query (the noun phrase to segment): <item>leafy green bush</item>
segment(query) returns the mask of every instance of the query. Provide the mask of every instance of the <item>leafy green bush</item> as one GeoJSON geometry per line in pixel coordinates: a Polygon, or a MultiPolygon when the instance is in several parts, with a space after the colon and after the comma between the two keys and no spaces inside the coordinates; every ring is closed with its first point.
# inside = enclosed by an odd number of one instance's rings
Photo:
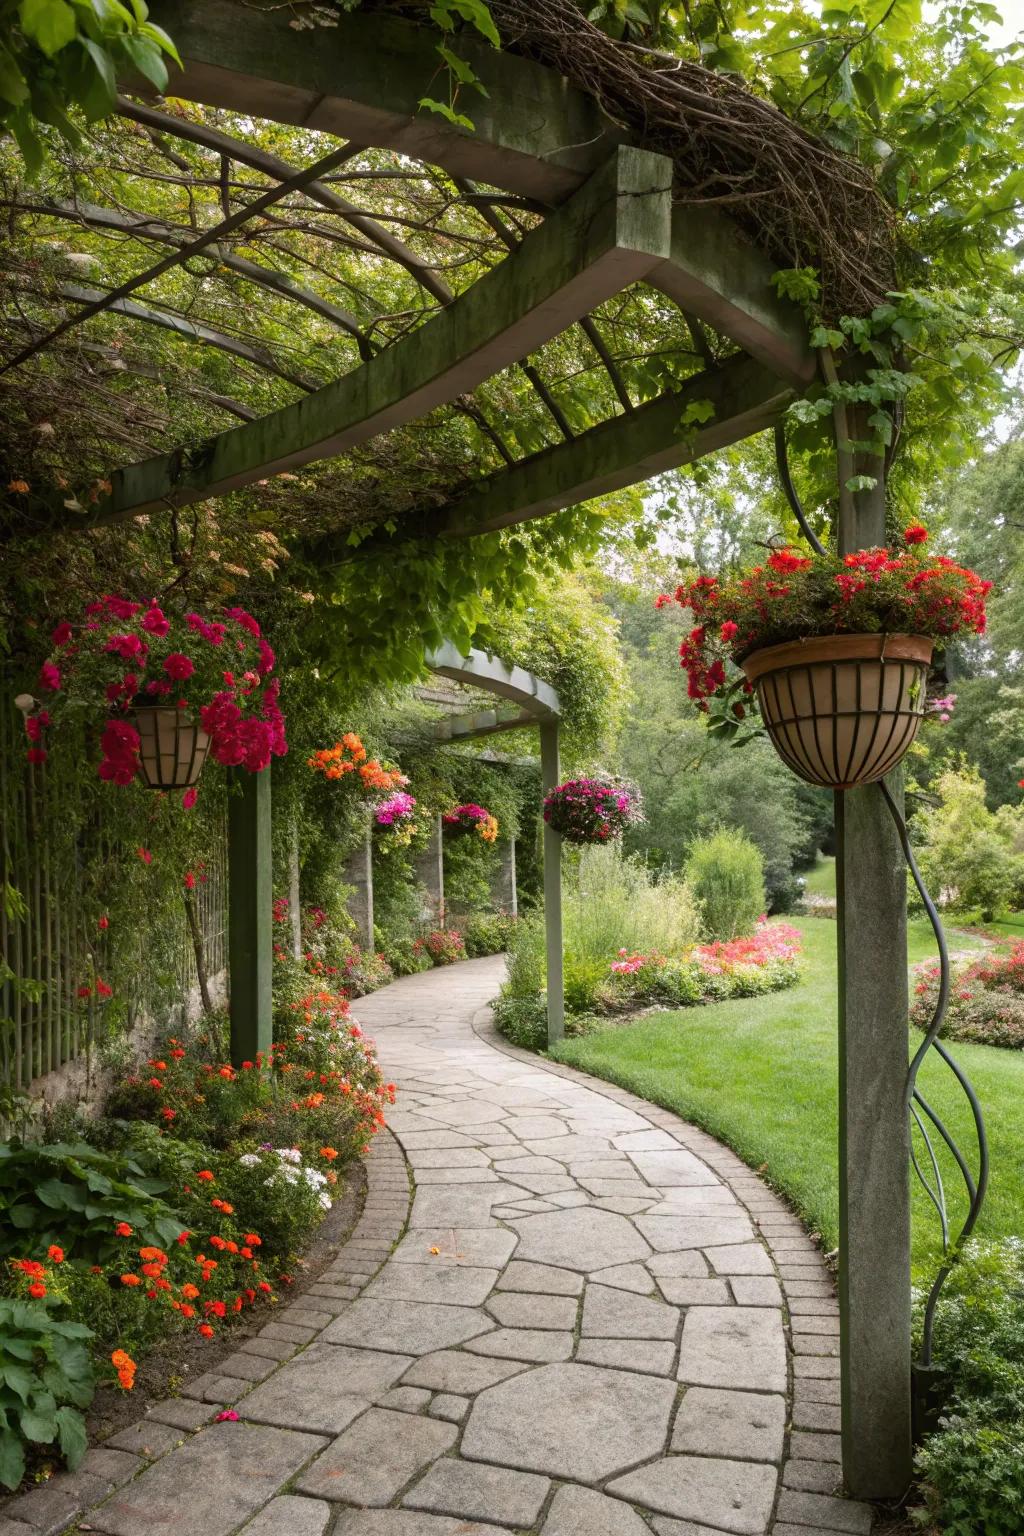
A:
{"type": "Polygon", "coordinates": [[[461,927],[467,955],[471,959],[504,952],[508,949],[519,920],[508,913],[476,913],[467,918],[461,927]]]}
{"type": "Polygon", "coordinates": [[[766,910],[763,859],[758,849],[742,831],[723,828],[707,837],[699,839],[692,845],[686,867],[686,876],[702,908],[704,933],[710,940],[729,940],[752,931],[757,918],[766,910]]]}
{"type": "Polygon", "coordinates": [[[952,1273],[935,1320],[935,1361],[951,1376],[951,1398],[939,1431],[927,1438],[918,1456],[918,1471],[923,1480],[929,1512],[947,1536],[1017,1536],[1024,1526],[1024,1240],[1015,1236],[997,1243],[970,1242],[952,1273]]]}
{"type": "Polygon", "coordinates": [[[82,1410],[90,1404],[94,1390],[94,1370],[87,1345],[95,1336],[84,1324],[57,1319],[45,1303],[0,1297],[0,1483],[11,1489],[17,1488],[25,1472],[25,1443],[48,1445],[57,1442],[70,1467],[74,1468],[81,1460],[88,1444],[82,1410]]]}
{"type": "Polygon", "coordinates": [[[563,924],[567,954],[606,961],[620,949],[653,949],[665,954],[680,954],[700,937],[700,911],[692,887],[680,877],[657,875],[638,858],[626,856],[616,846],[584,848],[575,860],[568,861],[563,908],[563,924]]]}
{"type": "MultiPolygon", "coordinates": [[[[501,997],[493,1005],[495,1024],[501,1034],[519,1048],[539,1053],[547,1048],[547,1017],[546,1002],[542,997],[524,998],[501,997]]],[[[565,1032],[569,1037],[591,1033],[599,1027],[600,1021],[593,1015],[584,1014],[565,1017],[565,1032]]]]}
{"type": "Polygon", "coordinates": [[[127,1157],[105,1153],[85,1143],[32,1144],[15,1139],[0,1145],[0,1258],[12,1258],[57,1244],[70,1256],[98,1264],[110,1260],[117,1248],[114,1231],[118,1223],[128,1223],[144,1241],[159,1245],[175,1242],[184,1224],[159,1196],[168,1188],[163,1181],[147,1179],[140,1166],[127,1157]]]}

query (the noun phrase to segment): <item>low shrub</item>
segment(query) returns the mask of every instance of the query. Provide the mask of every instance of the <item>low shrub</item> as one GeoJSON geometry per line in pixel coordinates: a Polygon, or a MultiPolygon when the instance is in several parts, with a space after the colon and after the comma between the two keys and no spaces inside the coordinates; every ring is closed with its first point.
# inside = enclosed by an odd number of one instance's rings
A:
{"type": "Polygon", "coordinates": [[[451,964],[466,958],[468,953],[460,931],[453,929],[435,929],[418,940],[413,948],[427,957],[433,965],[438,966],[451,964]]]}
{"type": "Polygon", "coordinates": [[[0,1484],[14,1490],[21,1482],[25,1471],[25,1444],[49,1445],[56,1442],[70,1467],[76,1467],[85,1453],[87,1442],[83,1410],[91,1402],[96,1381],[89,1347],[94,1336],[86,1325],[56,1318],[48,1304],[0,1296],[0,1484]]]}
{"type": "Polygon", "coordinates": [[[751,932],[757,917],[766,911],[763,858],[758,848],[742,831],[723,828],[707,837],[697,839],[691,846],[686,866],[686,876],[702,909],[704,937],[716,941],[727,941],[751,932]]]}
{"type": "MultiPolygon", "coordinates": [[[[1024,941],[1015,941],[954,970],[942,1034],[948,1038],[1018,1050],[1024,1049],[1024,941]]],[[[924,1031],[930,1026],[938,993],[939,971],[937,964],[931,962],[919,968],[911,1010],[911,1025],[924,1031]]]]}
{"type": "Polygon", "coordinates": [[[617,1006],[634,1006],[655,1001],[678,1007],[742,996],[754,996],[793,985],[799,975],[800,932],[786,923],[770,923],[762,917],[750,937],[696,946],[682,957],[668,958],[659,954],[621,953],[609,968],[614,982],[613,999],[617,1006]]]}
{"type": "Polygon", "coordinates": [[[927,1438],[916,1458],[929,1516],[947,1536],[1016,1536],[1024,1527],[1024,1241],[1015,1236],[996,1243],[969,1242],[951,1275],[936,1317],[935,1362],[951,1374],[951,1397],[938,1431],[927,1438]]]}
{"type": "Polygon", "coordinates": [[[472,959],[500,953],[508,950],[519,920],[510,914],[504,913],[478,913],[468,917],[462,925],[462,932],[467,956],[472,959]]]}
{"type": "MultiPolygon", "coordinates": [[[[537,1053],[546,1050],[548,1041],[547,1008],[543,997],[523,998],[501,997],[493,1005],[494,1020],[499,1031],[511,1044],[537,1053]]],[[[584,1014],[575,1016],[567,1015],[565,1022],[566,1036],[578,1036],[590,1033],[599,1027],[601,1021],[593,1015],[584,1014]]]]}

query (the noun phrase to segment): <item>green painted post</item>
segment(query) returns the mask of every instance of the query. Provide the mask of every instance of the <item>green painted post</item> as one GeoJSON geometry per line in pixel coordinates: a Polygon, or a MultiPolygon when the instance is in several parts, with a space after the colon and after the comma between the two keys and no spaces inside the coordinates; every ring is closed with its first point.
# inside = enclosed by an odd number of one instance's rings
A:
{"type": "MultiPolygon", "coordinates": [[[[544,904],[545,916],[548,1042],[552,1043],[564,1037],[564,992],[561,873],[561,839],[545,822],[543,832],[544,904]]],[[[541,723],[539,727],[542,777],[542,794],[545,795],[559,783],[559,721],[554,719],[541,723]]]]}
{"type": "MultiPolygon", "coordinates": [[[[912,1473],[909,1131],[903,1096],[908,1063],[908,992],[905,864],[896,834],[877,786],[836,793],[839,1001],[840,1324],[843,1479],[853,1497],[893,1500],[905,1494],[912,1473]]],[[[843,495],[839,529],[840,553],[886,543],[884,478],[878,458],[852,469],[878,478],[874,490],[843,495]]],[[[887,779],[892,794],[902,804],[902,769],[887,779]]],[[[864,440],[870,432],[854,423],[848,436],[864,440]]]]}
{"type": "Polygon", "coordinates": [[[244,1060],[254,1060],[258,1052],[268,1052],[272,1042],[272,969],[273,957],[272,910],[271,773],[269,766],[260,773],[236,772],[228,804],[230,1042],[232,1061],[237,1067],[244,1060]]]}

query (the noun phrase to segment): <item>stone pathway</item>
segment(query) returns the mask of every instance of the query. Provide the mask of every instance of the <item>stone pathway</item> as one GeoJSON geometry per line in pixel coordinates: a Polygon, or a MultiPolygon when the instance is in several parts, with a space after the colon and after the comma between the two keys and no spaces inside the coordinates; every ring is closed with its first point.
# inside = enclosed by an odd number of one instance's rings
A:
{"type": "Polygon", "coordinates": [[[872,1509],[839,1497],[838,1319],[831,1281],[798,1221],[737,1158],[706,1134],[620,1090],[513,1050],[493,1034],[485,1005],[498,989],[503,962],[493,958],[409,977],[358,1003],[358,1014],[401,1092],[390,1126],[370,1157],[368,1205],[352,1238],[321,1280],[218,1368],[88,1455],[81,1468],[13,1502],[0,1519],[0,1536],[54,1536],[71,1524],[112,1536],[323,1536],[502,1536],[526,1532],[550,1536],[865,1536],[872,1509]],[[239,1422],[210,1422],[232,1405],[239,1422]]]}

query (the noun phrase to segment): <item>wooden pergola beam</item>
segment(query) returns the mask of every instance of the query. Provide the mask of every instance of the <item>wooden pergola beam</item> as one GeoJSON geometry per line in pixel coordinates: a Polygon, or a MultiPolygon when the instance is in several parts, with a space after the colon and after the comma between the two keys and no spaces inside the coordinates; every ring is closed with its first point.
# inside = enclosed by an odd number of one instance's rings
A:
{"type": "Polygon", "coordinates": [[[169,505],[187,505],[319,459],[328,458],[418,418],[472,390],[490,376],[531,353],[591,309],[639,279],[667,257],[671,235],[670,161],[644,151],[623,147],[561,208],[525,238],[520,248],[429,321],[358,368],[291,405],[210,440],[191,451],[176,450],[114,472],[111,492],[89,522],[112,523],[169,505]]]}
{"type": "Polygon", "coordinates": [[[775,424],[793,397],[792,391],[760,364],[747,357],[735,357],[718,368],[693,376],[681,389],[592,428],[570,442],[550,447],[507,469],[480,480],[427,519],[427,530],[436,537],[455,538],[496,531],[650,478],[746,438],[775,424]],[[697,402],[708,402],[714,415],[697,428],[682,425],[686,409],[697,402]]]}
{"type": "MultiPolygon", "coordinates": [[[[626,137],[592,99],[543,66],[492,47],[466,32],[458,46],[489,94],[472,96],[472,133],[418,107],[420,99],[438,94],[435,38],[423,25],[377,13],[343,12],[330,30],[291,31],[278,14],[248,10],[240,27],[238,8],[227,0],[153,0],[152,15],[172,32],[185,66],[172,80],[173,95],[392,149],[460,177],[498,187],[544,205],[557,206],[573,193],[626,137]]],[[[671,250],[647,280],[795,385],[807,385],[815,377],[815,363],[801,311],[776,295],[771,283],[773,264],[725,215],[710,207],[676,209],[671,250]]]]}

